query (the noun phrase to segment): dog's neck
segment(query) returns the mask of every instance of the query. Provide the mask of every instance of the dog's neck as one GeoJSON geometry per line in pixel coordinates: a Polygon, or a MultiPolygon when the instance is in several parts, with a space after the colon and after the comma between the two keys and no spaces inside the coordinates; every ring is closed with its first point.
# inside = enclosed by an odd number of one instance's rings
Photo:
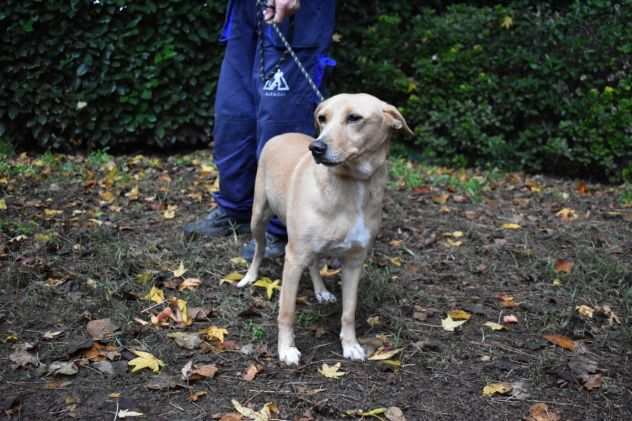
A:
{"type": "Polygon", "coordinates": [[[386,168],[387,158],[390,146],[388,140],[379,146],[378,150],[364,152],[351,161],[335,167],[328,168],[329,171],[339,177],[349,178],[361,181],[369,181],[375,176],[381,176],[386,172],[382,170],[386,168]]]}

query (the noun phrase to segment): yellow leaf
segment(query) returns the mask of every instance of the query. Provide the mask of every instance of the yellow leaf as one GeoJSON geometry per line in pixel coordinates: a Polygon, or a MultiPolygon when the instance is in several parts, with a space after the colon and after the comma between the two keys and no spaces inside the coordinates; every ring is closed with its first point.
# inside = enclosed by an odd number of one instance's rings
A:
{"type": "Polygon", "coordinates": [[[372,416],[374,417],[385,413],[386,412],[386,408],[381,407],[379,408],[375,408],[361,413],[360,415],[364,417],[368,417],[372,416]]]}
{"type": "Polygon", "coordinates": [[[249,264],[243,257],[239,256],[237,257],[231,258],[230,261],[232,264],[237,266],[248,267],[249,265],[249,264]]]}
{"type": "Polygon", "coordinates": [[[586,305],[581,305],[576,307],[577,312],[583,317],[586,318],[592,318],[594,313],[594,309],[586,305]]]}
{"type": "Polygon", "coordinates": [[[403,348],[399,348],[391,350],[386,351],[383,346],[380,346],[380,347],[376,349],[374,353],[368,357],[368,360],[377,361],[389,360],[390,359],[397,354],[402,351],[403,348]]]}
{"type": "Polygon", "coordinates": [[[484,325],[494,331],[506,330],[504,329],[506,328],[502,325],[494,322],[488,321],[489,322],[485,322],[484,325]]]}
{"type": "Polygon", "coordinates": [[[393,266],[397,267],[401,267],[401,261],[400,257],[389,257],[388,259],[393,266]]]}
{"type": "Polygon", "coordinates": [[[5,199],[0,199],[0,210],[7,210],[7,207],[5,199]]]}
{"type": "Polygon", "coordinates": [[[206,164],[202,163],[200,167],[200,171],[202,175],[207,176],[213,176],[217,174],[217,172],[215,168],[212,164],[206,164]]]}
{"type": "Polygon", "coordinates": [[[220,280],[220,286],[224,283],[234,284],[242,279],[244,275],[238,272],[235,271],[230,273],[220,280]]]}
{"type": "Polygon", "coordinates": [[[511,392],[513,389],[512,385],[508,383],[494,383],[486,385],[483,389],[482,395],[488,397],[496,395],[505,395],[511,392]]]}
{"type": "Polygon", "coordinates": [[[214,182],[209,189],[208,189],[210,193],[218,192],[220,188],[220,186],[219,177],[217,177],[214,182]]]}
{"type": "Polygon", "coordinates": [[[57,216],[62,214],[64,212],[61,210],[45,209],[44,212],[45,217],[49,219],[57,216]]]}
{"type": "Polygon", "coordinates": [[[555,214],[559,217],[564,221],[570,221],[576,219],[578,217],[576,213],[573,209],[569,208],[563,208],[555,214]]]}
{"type": "Polygon", "coordinates": [[[148,293],[144,298],[144,299],[157,303],[161,303],[165,300],[164,293],[162,290],[154,286],[151,289],[148,293]]]}
{"type": "Polygon", "coordinates": [[[224,328],[222,328],[215,326],[211,326],[206,329],[202,332],[210,339],[215,339],[219,340],[219,342],[223,343],[224,341],[224,335],[228,335],[228,330],[224,328]]]}
{"type": "Polygon", "coordinates": [[[174,219],[175,217],[175,213],[177,209],[177,205],[168,205],[166,210],[163,213],[163,218],[166,219],[174,219]]]}
{"type": "Polygon", "coordinates": [[[505,29],[510,29],[513,25],[513,20],[511,16],[505,16],[502,20],[500,26],[505,29]]]}
{"type": "Polygon", "coordinates": [[[138,200],[140,194],[138,186],[135,187],[130,190],[130,191],[125,194],[125,196],[131,200],[138,200]]]}
{"type": "Polygon", "coordinates": [[[150,353],[139,351],[131,350],[138,358],[133,359],[128,362],[128,365],[133,367],[131,371],[135,372],[144,368],[150,369],[157,374],[160,370],[160,368],[165,366],[165,364],[150,353]]]}
{"type": "Polygon", "coordinates": [[[113,202],[115,198],[114,197],[113,193],[110,191],[101,191],[100,193],[99,191],[99,196],[102,201],[108,203],[108,204],[113,202]]]}
{"type": "Polygon", "coordinates": [[[330,269],[326,263],[320,270],[320,273],[321,277],[325,278],[329,278],[333,277],[338,274],[341,270],[340,268],[338,269],[330,269]]]}
{"type": "Polygon", "coordinates": [[[463,310],[458,309],[456,310],[452,310],[447,313],[450,318],[455,321],[465,320],[466,321],[470,319],[471,318],[471,314],[463,310]]]}
{"type": "Polygon", "coordinates": [[[176,322],[181,323],[186,326],[192,324],[192,320],[190,318],[188,314],[188,305],[186,301],[181,299],[177,299],[175,303],[177,309],[176,316],[176,322]]]}
{"type": "Polygon", "coordinates": [[[455,247],[453,248],[460,247],[463,243],[463,241],[459,240],[452,240],[451,238],[447,238],[446,240],[446,244],[451,247],[455,247]]]}
{"type": "Polygon", "coordinates": [[[187,278],[178,286],[178,290],[182,291],[186,289],[190,290],[194,290],[199,287],[202,281],[198,278],[187,278]]]}
{"type": "Polygon", "coordinates": [[[379,326],[381,322],[379,316],[372,316],[367,318],[367,323],[370,325],[368,326],[374,327],[379,326]]]}
{"type": "Polygon", "coordinates": [[[392,367],[395,369],[397,369],[401,368],[401,360],[389,359],[387,360],[382,361],[382,363],[392,367]]]}
{"type": "Polygon", "coordinates": [[[271,299],[273,295],[275,289],[280,290],[280,280],[273,281],[269,278],[265,277],[258,280],[254,283],[254,286],[266,289],[267,299],[271,299]]]}
{"type": "Polygon", "coordinates": [[[274,414],[278,413],[278,409],[275,404],[270,402],[266,403],[260,411],[256,411],[250,408],[242,406],[237,400],[230,400],[234,408],[243,416],[250,420],[255,421],[269,421],[274,414]]]}
{"type": "Polygon", "coordinates": [[[521,226],[519,224],[511,223],[506,223],[502,225],[502,228],[508,230],[516,230],[521,229],[521,226]]]}
{"type": "Polygon", "coordinates": [[[180,277],[185,273],[187,272],[187,268],[186,270],[184,267],[183,261],[181,261],[179,267],[176,269],[172,271],[175,278],[176,277],[180,277]]]}
{"type": "Polygon", "coordinates": [[[339,371],[341,365],[340,361],[334,365],[330,366],[325,363],[324,362],[318,372],[325,377],[330,378],[337,379],[347,374],[346,372],[339,371]]]}
{"type": "Polygon", "coordinates": [[[446,237],[459,238],[460,238],[464,236],[464,233],[461,231],[453,231],[455,232],[450,232],[442,234],[446,237]]]}
{"type": "Polygon", "coordinates": [[[461,320],[457,321],[453,320],[449,315],[444,319],[442,319],[442,326],[444,330],[449,331],[453,331],[458,327],[462,325],[468,321],[466,320],[461,320]]]}

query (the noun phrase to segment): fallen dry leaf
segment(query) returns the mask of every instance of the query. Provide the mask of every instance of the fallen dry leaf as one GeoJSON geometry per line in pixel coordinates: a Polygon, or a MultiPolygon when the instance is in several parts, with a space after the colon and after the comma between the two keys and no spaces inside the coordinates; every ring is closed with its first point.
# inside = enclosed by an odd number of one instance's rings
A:
{"type": "Polygon", "coordinates": [[[513,223],[506,223],[501,225],[501,227],[506,230],[517,230],[521,229],[521,226],[519,224],[513,223]]]}
{"type": "Polygon", "coordinates": [[[109,318],[103,319],[93,320],[87,323],[86,328],[88,333],[94,340],[98,340],[111,339],[114,333],[118,328],[109,318]]]}
{"type": "Polygon", "coordinates": [[[544,335],[544,339],[558,346],[567,350],[573,351],[577,348],[577,343],[573,340],[565,336],[559,335],[544,335]]]}
{"type": "Polygon", "coordinates": [[[217,366],[214,364],[201,364],[203,365],[194,364],[190,373],[190,380],[193,381],[197,380],[201,380],[214,377],[218,370],[217,366]]]}
{"type": "Polygon", "coordinates": [[[585,318],[593,318],[594,313],[594,309],[587,305],[580,305],[575,308],[579,315],[585,318]]]}
{"type": "Polygon", "coordinates": [[[280,290],[281,289],[280,284],[280,280],[273,281],[269,278],[265,277],[256,281],[253,285],[256,287],[265,288],[266,290],[267,299],[271,299],[273,295],[275,289],[280,290]]]}
{"type": "Polygon", "coordinates": [[[48,370],[47,375],[62,375],[73,376],[78,373],[79,369],[78,368],[73,361],[55,361],[48,365],[48,370]]]}
{"type": "Polygon", "coordinates": [[[141,351],[132,350],[130,351],[138,356],[128,362],[129,366],[133,367],[131,371],[132,373],[140,370],[144,368],[147,368],[158,374],[161,368],[165,366],[164,362],[163,362],[150,353],[141,351]]]}
{"type": "Polygon", "coordinates": [[[28,352],[34,348],[34,344],[26,343],[19,344],[14,347],[15,351],[9,355],[9,360],[16,364],[17,368],[22,367],[26,368],[28,365],[39,366],[39,360],[36,354],[28,352]]]}
{"type": "Polygon", "coordinates": [[[514,308],[519,307],[520,303],[516,303],[513,296],[503,293],[498,293],[497,298],[500,302],[501,306],[505,308],[514,308]]]}
{"type": "Polygon", "coordinates": [[[471,314],[465,311],[460,309],[455,309],[457,310],[452,310],[447,313],[448,317],[455,321],[459,321],[463,320],[467,321],[471,318],[471,314]]]}
{"type": "Polygon", "coordinates": [[[164,324],[168,325],[167,321],[173,317],[173,312],[170,307],[165,307],[161,312],[156,315],[152,315],[151,318],[151,323],[156,326],[160,326],[164,324]]]}
{"type": "Polygon", "coordinates": [[[59,336],[64,332],[62,331],[47,331],[42,335],[42,339],[46,340],[50,340],[54,339],[59,336]]]}
{"type": "Polygon", "coordinates": [[[249,264],[248,261],[244,258],[240,256],[232,258],[231,257],[230,261],[233,265],[240,266],[246,268],[250,265],[249,264]]]}
{"type": "Polygon", "coordinates": [[[449,199],[449,194],[440,194],[432,197],[432,201],[436,204],[438,204],[443,205],[447,203],[449,199]]]}
{"type": "Polygon", "coordinates": [[[178,207],[177,205],[168,205],[166,209],[164,211],[162,215],[164,219],[170,220],[175,218],[175,214],[178,207]]]}
{"type": "Polygon", "coordinates": [[[178,287],[179,292],[180,291],[185,290],[194,290],[198,288],[201,284],[202,281],[198,278],[186,278],[178,287]]]}
{"type": "Polygon", "coordinates": [[[242,406],[238,401],[233,399],[231,402],[233,406],[242,416],[246,417],[250,420],[257,421],[268,421],[271,419],[272,415],[278,413],[278,409],[274,403],[266,403],[260,411],[256,411],[247,407],[242,406]]]}
{"type": "Polygon", "coordinates": [[[334,379],[338,379],[342,377],[348,373],[340,371],[341,363],[339,362],[332,366],[330,366],[324,362],[318,370],[318,372],[325,377],[334,379]]]}
{"type": "Polygon", "coordinates": [[[387,351],[384,346],[379,346],[368,358],[368,360],[375,361],[389,360],[390,359],[397,354],[402,351],[403,348],[392,349],[387,351]]]}
{"type": "Polygon", "coordinates": [[[202,331],[203,335],[204,333],[208,338],[209,339],[216,339],[221,343],[225,342],[224,341],[224,335],[228,335],[228,330],[224,328],[222,328],[215,326],[211,326],[202,331]]]}
{"type": "Polygon", "coordinates": [[[117,412],[117,417],[122,419],[136,417],[142,417],[145,415],[142,413],[137,411],[133,411],[128,409],[122,409],[124,410],[119,410],[118,414],[117,412]]]}
{"type": "Polygon", "coordinates": [[[158,304],[163,302],[165,299],[164,293],[161,289],[154,286],[151,289],[144,297],[145,300],[148,300],[158,304]]]}
{"type": "Polygon", "coordinates": [[[578,217],[576,213],[573,209],[569,208],[562,208],[561,210],[556,213],[556,216],[560,217],[560,219],[566,222],[571,221],[578,218],[576,217],[578,217]]]}
{"type": "Polygon", "coordinates": [[[502,325],[494,322],[488,321],[489,322],[485,322],[483,325],[489,328],[494,331],[498,331],[505,330],[505,326],[502,325]]]}
{"type": "Polygon", "coordinates": [[[221,286],[224,282],[225,283],[233,284],[241,280],[244,276],[244,275],[238,272],[235,271],[230,273],[220,280],[220,284],[221,286]]]}
{"type": "Polygon", "coordinates": [[[254,380],[256,376],[259,372],[261,368],[254,364],[250,364],[246,369],[243,374],[242,377],[243,379],[249,382],[254,380]]]}
{"type": "Polygon", "coordinates": [[[442,319],[441,324],[442,324],[442,328],[447,331],[453,331],[468,321],[466,320],[461,320],[457,321],[453,320],[449,315],[444,319],[442,319]]]}
{"type": "Polygon", "coordinates": [[[406,419],[402,411],[399,407],[388,407],[384,414],[385,418],[389,421],[406,421],[406,419]]]}
{"type": "Polygon", "coordinates": [[[543,403],[538,403],[531,406],[529,411],[529,415],[525,419],[525,421],[560,421],[560,415],[555,409],[549,408],[547,404],[543,403]]]}
{"type": "Polygon", "coordinates": [[[516,315],[510,314],[511,315],[507,315],[503,316],[502,321],[505,324],[514,324],[518,323],[518,319],[516,315]]]}
{"type": "Polygon", "coordinates": [[[166,335],[171,338],[175,341],[177,345],[181,347],[189,350],[193,350],[199,347],[202,342],[197,333],[177,332],[173,332],[166,335]]]}
{"type": "Polygon", "coordinates": [[[0,210],[7,210],[7,207],[5,199],[0,199],[0,210]]]}
{"type": "Polygon", "coordinates": [[[196,392],[190,391],[189,393],[188,400],[192,401],[193,402],[197,401],[202,397],[206,395],[207,395],[208,392],[206,391],[194,391],[196,392]]]}
{"type": "Polygon", "coordinates": [[[509,383],[493,383],[485,386],[482,391],[482,395],[488,397],[499,395],[506,395],[510,393],[513,389],[512,385],[509,383]]]}
{"type": "Polygon", "coordinates": [[[566,259],[557,259],[554,265],[554,269],[556,273],[569,273],[571,272],[574,265],[574,262],[570,260],[566,259]]]}
{"type": "Polygon", "coordinates": [[[177,269],[176,269],[172,271],[175,278],[176,277],[180,277],[184,275],[187,271],[187,269],[185,269],[183,261],[181,261],[177,269]]]}

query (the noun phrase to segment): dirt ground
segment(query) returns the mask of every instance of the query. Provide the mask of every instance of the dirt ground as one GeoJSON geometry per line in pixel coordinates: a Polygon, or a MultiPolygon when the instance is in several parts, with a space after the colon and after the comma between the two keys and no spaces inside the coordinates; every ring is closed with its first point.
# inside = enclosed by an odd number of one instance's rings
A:
{"type": "MultiPolygon", "coordinates": [[[[357,330],[370,352],[399,351],[387,359],[353,363],[342,358],[338,337],[340,304],[317,305],[306,273],[299,294],[296,341],[304,356],[298,369],[285,367],[276,361],[276,319],[278,290],[269,301],[265,288],[238,289],[223,279],[233,271],[245,273],[245,265],[236,258],[248,235],[214,240],[184,238],[180,227],[209,210],[216,175],[207,151],[167,157],[110,156],[101,152],[86,156],[24,155],[0,161],[0,414],[10,420],[115,419],[184,420],[239,419],[233,401],[258,411],[268,402],[274,420],[399,419],[391,407],[399,408],[407,420],[631,420],[632,408],[632,193],[624,188],[513,173],[461,171],[424,167],[393,159],[383,227],[362,278],[357,330]],[[132,351],[146,351],[165,363],[158,374],[147,368],[131,373],[132,351]],[[182,377],[181,369],[190,361],[198,367],[215,366],[215,374],[182,377]],[[341,378],[327,378],[318,371],[324,364],[340,363],[341,378]],[[108,318],[115,327],[112,335],[94,329],[88,322],[108,318]],[[167,301],[159,304],[146,298],[152,286],[161,289],[167,301]],[[452,310],[451,320],[470,318],[452,332],[443,328],[452,310]],[[172,333],[187,332],[191,350],[177,344],[172,333]],[[224,342],[208,332],[209,326],[226,329],[224,342]],[[486,397],[484,387],[499,383],[500,393],[486,397]],[[529,416],[536,404],[545,404],[549,412],[529,416]]],[[[280,279],[281,260],[265,262],[261,276],[280,279]]],[[[338,274],[326,278],[331,290],[340,295],[338,274]]]]}

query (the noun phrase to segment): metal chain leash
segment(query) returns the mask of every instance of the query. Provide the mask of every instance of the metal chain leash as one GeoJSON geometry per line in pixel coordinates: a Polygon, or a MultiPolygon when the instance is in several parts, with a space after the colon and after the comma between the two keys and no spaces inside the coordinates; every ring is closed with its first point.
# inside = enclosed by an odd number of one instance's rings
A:
{"type": "MultiPolygon", "coordinates": [[[[284,56],[282,56],[276,66],[276,70],[280,70],[280,66],[286,54],[289,53],[295,63],[318,98],[320,102],[324,101],[324,97],[307,71],[276,23],[270,23],[270,24],[284,45],[285,49],[284,56]]],[[[265,73],[263,47],[263,32],[261,26],[261,22],[263,19],[262,10],[257,10],[260,16],[257,20],[257,30],[260,41],[260,76],[263,82],[270,78],[265,78],[265,73]]],[[[263,0],[256,0],[261,9],[268,7],[268,6],[264,4],[263,0]]]]}

